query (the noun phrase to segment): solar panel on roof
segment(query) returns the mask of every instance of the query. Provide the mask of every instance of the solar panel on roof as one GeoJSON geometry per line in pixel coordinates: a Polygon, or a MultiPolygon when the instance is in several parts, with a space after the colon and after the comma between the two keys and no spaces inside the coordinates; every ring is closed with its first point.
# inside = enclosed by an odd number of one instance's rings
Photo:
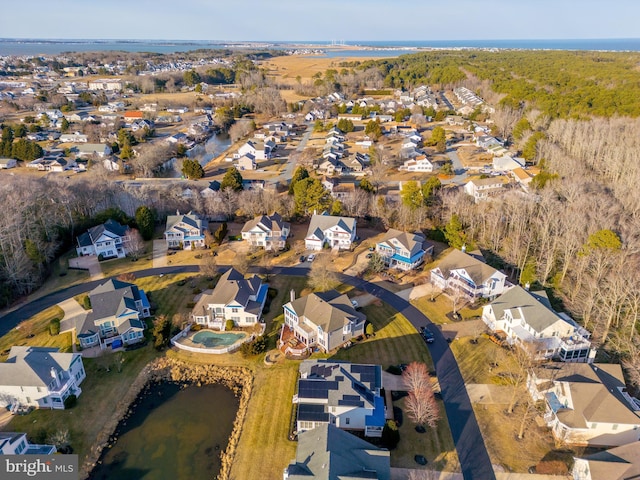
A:
{"type": "Polygon", "coordinates": [[[343,406],[349,406],[364,407],[364,403],[359,396],[355,395],[345,395],[341,398],[343,399],[338,400],[338,405],[343,406]]]}
{"type": "Polygon", "coordinates": [[[325,405],[303,404],[298,405],[298,413],[297,417],[298,421],[307,421],[328,422],[329,418],[329,414],[325,410],[325,405]]]}

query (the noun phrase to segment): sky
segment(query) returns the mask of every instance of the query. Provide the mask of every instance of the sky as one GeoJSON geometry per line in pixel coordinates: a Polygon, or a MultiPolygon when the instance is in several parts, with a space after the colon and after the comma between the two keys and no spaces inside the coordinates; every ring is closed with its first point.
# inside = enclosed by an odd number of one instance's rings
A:
{"type": "Polygon", "coordinates": [[[225,2],[218,0],[28,0],[3,6],[0,17],[0,38],[95,39],[144,39],[254,41],[303,41],[412,40],[640,38],[640,0],[458,0],[451,2],[444,0],[324,0],[313,2],[306,0],[229,0],[225,2]]]}

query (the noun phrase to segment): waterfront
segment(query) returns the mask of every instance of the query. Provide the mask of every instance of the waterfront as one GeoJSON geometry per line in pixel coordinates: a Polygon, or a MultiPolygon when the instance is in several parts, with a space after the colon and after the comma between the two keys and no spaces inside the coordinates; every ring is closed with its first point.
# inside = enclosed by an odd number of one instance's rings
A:
{"type": "Polygon", "coordinates": [[[180,382],[156,383],[144,389],[132,407],[129,416],[121,421],[114,436],[114,443],[105,449],[98,465],[88,477],[94,480],[106,480],[116,478],[120,480],[138,479],[157,480],[188,478],[215,478],[221,467],[220,455],[225,449],[232,431],[239,402],[231,390],[224,386],[215,384],[182,388],[180,382]]]}

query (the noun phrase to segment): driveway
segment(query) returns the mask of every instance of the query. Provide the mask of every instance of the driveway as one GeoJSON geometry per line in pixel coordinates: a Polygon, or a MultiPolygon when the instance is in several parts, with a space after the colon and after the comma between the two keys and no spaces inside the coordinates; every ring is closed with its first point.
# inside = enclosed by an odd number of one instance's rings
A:
{"type": "Polygon", "coordinates": [[[153,240],[153,253],[152,262],[153,268],[158,268],[167,266],[167,242],[164,240],[153,240]]]}
{"type": "Polygon", "coordinates": [[[64,312],[64,316],[60,324],[60,332],[63,333],[68,331],[72,331],[72,343],[73,351],[75,351],[76,337],[77,332],[80,331],[87,315],[87,311],[72,297],[57,304],[64,312]]]}
{"type": "MultiPolygon", "coordinates": [[[[496,477],[461,373],[454,355],[439,329],[431,328],[435,338],[434,343],[428,345],[438,378],[447,417],[460,462],[461,469],[464,479],[494,480],[496,477]]],[[[68,298],[88,291],[98,285],[101,281],[91,281],[86,283],[66,288],[37,299],[4,316],[0,324],[0,335],[4,335],[22,321],[47,308],[68,298]]],[[[405,317],[417,329],[422,326],[432,325],[431,321],[421,312],[407,301],[380,286],[364,280],[342,274],[337,274],[340,281],[373,295],[387,303],[405,317]]],[[[197,264],[148,269],[132,272],[139,278],[162,274],[173,274],[199,271],[197,264]]],[[[283,267],[273,267],[270,272],[274,275],[306,276],[308,272],[307,268],[283,267]]],[[[260,273],[262,269],[252,267],[251,272],[260,273]]],[[[229,267],[220,265],[220,269],[229,267]]]]}
{"type": "Polygon", "coordinates": [[[347,268],[344,272],[346,275],[355,276],[359,275],[366,270],[369,263],[369,258],[368,260],[367,255],[371,253],[367,249],[358,255],[355,262],[351,267],[347,268]]]}
{"type": "Polygon", "coordinates": [[[395,375],[385,371],[382,371],[382,385],[385,390],[398,391],[408,391],[407,387],[403,379],[402,375],[395,375]]]}
{"type": "Polygon", "coordinates": [[[97,257],[98,256],[90,255],[88,256],[83,256],[69,259],[69,267],[79,269],[88,270],[91,280],[95,280],[99,279],[104,278],[99,261],[97,257]]]}

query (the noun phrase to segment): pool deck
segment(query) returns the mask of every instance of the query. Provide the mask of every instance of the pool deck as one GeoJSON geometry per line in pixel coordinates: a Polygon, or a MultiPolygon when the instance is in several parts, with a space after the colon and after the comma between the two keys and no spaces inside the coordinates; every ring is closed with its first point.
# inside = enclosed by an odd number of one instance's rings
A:
{"type": "Polygon", "coordinates": [[[208,347],[203,344],[193,342],[192,338],[195,334],[208,331],[217,334],[224,333],[209,329],[204,329],[193,332],[190,331],[191,325],[190,325],[171,339],[171,344],[177,348],[197,353],[212,354],[220,354],[231,353],[239,349],[242,344],[253,340],[257,335],[239,331],[224,332],[227,333],[242,334],[245,336],[239,339],[231,345],[222,345],[214,347],[208,347]]]}

